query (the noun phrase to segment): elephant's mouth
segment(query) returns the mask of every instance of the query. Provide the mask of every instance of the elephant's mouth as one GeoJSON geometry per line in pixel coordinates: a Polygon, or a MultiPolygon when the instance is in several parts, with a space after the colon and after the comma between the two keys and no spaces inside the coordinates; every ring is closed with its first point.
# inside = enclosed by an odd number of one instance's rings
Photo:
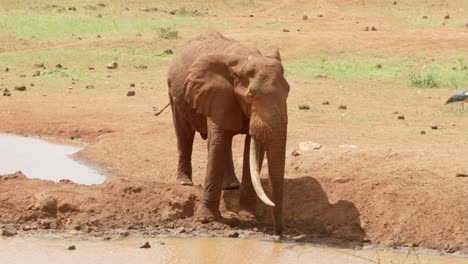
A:
{"type": "Polygon", "coordinates": [[[265,147],[252,137],[251,139],[249,160],[251,177],[253,186],[257,194],[261,201],[270,206],[274,207],[275,205],[268,197],[265,192],[261,184],[260,173],[265,153],[265,147]]]}

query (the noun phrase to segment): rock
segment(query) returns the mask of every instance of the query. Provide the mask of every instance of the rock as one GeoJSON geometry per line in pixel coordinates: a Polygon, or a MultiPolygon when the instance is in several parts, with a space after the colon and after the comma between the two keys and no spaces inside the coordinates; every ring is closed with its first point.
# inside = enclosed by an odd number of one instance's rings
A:
{"type": "Polygon", "coordinates": [[[61,64],[57,64],[55,67],[58,69],[61,69],[62,67],[62,65],[61,64]]]}
{"type": "Polygon", "coordinates": [[[22,85],[18,86],[16,86],[15,85],[14,90],[21,91],[25,91],[26,90],[26,86],[22,85]]]}
{"type": "Polygon", "coordinates": [[[35,73],[31,76],[34,77],[40,76],[40,71],[35,71],[35,73]]]}
{"type": "Polygon", "coordinates": [[[114,70],[118,68],[118,64],[115,60],[113,61],[105,67],[108,69],[110,69],[114,70]]]}
{"type": "Polygon", "coordinates": [[[322,148],[322,146],[321,144],[310,141],[307,141],[299,143],[299,148],[301,151],[318,150],[322,148]]]}
{"type": "Polygon", "coordinates": [[[345,105],[341,105],[337,108],[341,110],[346,110],[347,108],[347,106],[345,105]]]}
{"type": "Polygon", "coordinates": [[[310,108],[310,106],[306,104],[300,104],[299,106],[298,104],[298,109],[301,110],[309,110],[310,108]]]}
{"type": "Polygon", "coordinates": [[[252,14],[250,14],[249,17],[254,17],[254,15],[252,14]]]}
{"type": "Polygon", "coordinates": [[[398,114],[399,112],[398,111],[394,111],[393,114],[398,114]]]}
{"type": "Polygon", "coordinates": [[[136,92],[135,94],[135,91],[128,91],[127,94],[127,96],[135,96],[136,92]]]}
{"type": "Polygon", "coordinates": [[[377,69],[381,69],[382,68],[382,64],[377,64],[376,67],[377,69]]]}
{"type": "MultiPolygon", "coordinates": [[[[9,66],[8,68],[7,66],[5,69],[5,72],[9,72],[10,70],[9,66]]],[[[468,24],[467,25],[468,27],[468,24]]]]}
{"type": "Polygon", "coordinates": [[[456,177],[468,177],[468,174],[466,173],[458,173],[457,172],[456,177]]]}
{"type": "Polygon", "coordinates": [[[3,229],[2,232],[2,236],[13,236],[17,235],[17,230],[14,228],[6,228],[8,229],[3,229]]]}
{"type": "Polygon", "coordinates": [[[34,68],[40,68],[45,69],[45,68],[44,64],[40,63],[41,64],[34,64],[34,68]]]}
{"type": "Polygon", "coordinates": [[[78,10],[74,7],[71,7],[67,9],[70,11],[74,11],[78,10]]]}
{"type": "Polygon", "coordinates": [[[176,15],[177,11],[178,10],[173,10],[169,12],[169,14],[174,15],[176,15]]]}
{"type": "Polygon", "coordinates": [[[447,20],[450,19],[450,15],[447,15],[443,18],[447,20]]]}
{"type": "Polygon", "coordinates": [[[422,15],[422,19],[428,19],[428,16],[424,15],[423,17],[422,15]]]}
{"type": "Polygon", "coordinates": [[[11,94],[9,90],[7,89],[9,88],[5,88],[3,94],[3,96],[11,96],[11,94]]]}
{"type": "Polygon", "coordinates": [[[431,129],[436,130],[438,129],[438,126],[437,125],[433,125],[432,124],[431,129]]]}
{"type": "Polygon", "coordinates": [[[95,68],[93,67],[89,67],[88,70],[95,70],[95,68]]]}
{"type": "Polygon", "coordinates": [[[283,29],[283,32],[291,32],[287,29],[283,29]]]}
{"type": "Polygon", "coordinates": [[[69,250],[76,250],[76,249],[75,245],[71,245],[66,249],[69,250]]]}
{"type": "Polygon", "coordinates": [[[98,6],[102,7],[106,7],[106,4],[102,3],[99,3],[98,6]]]}
{"type": "Polygon", "coordinates": [[[318,14],[317,16],[318,18],[322,18],[323,16],[323,14],[318,14]]]}
{"type": "Polygon", "coordinates": [[[29,225],[25,225],[23,226],[22,227],[23,231],[27,231],[31,230],[31,226],[29,225]]]}
{"type": "Polygon", "coordinates": [[[341,178],[336,178],[332,181],[335,183],[346,183],[350,181],[350,179],[345,177],[339,177],[341,178]]]}
{"type": "Polygon", "coordinates": [[[169,54],[167,55],[173,54],[173,50],[171,49],[167,49],[162,52],[165,54],[169,54]]]}
{"type": "Polygon", "coordinates": [[[95,37],[97,38],[101,38],[103,37],[99,34],[95,37]]]}
{"type": "Polygon", "coordinates": [[[179,234],[186,233],[186,231],[184,227],[180,227],[176,229],[176,233],[179,234]]]}
{"type": "Polygon", "coordinates": [[[96,87],[93,85],[88,85],[87,84],[86,89],[93,89],[96,87]]]}
{"type": "Polygon", "coordinates": [[[299,152],[301,151],[296,149],[294,150],[293,150],[291,154],[292,154],[293,157],[296,157],[301,155],[303,153],[299,152]]]}
{"type": "Polygon", "coordinates": [[[148,66],[144,65],[138,65],[140,66],[135,66],[136,69],[140,69],[145,70],[143,69],[148,69],[148,66]]]}
{"type": "Polygon", "coordinates": [[[330,104],[329,101],[324,101],[323,100],[322,105],[329,105],[330,104]]]}
{"type": "Polygon", "coordinates": [[[231,231],[228,233],[228,237],[233,238],[238,238],[239,237],[239,233],[236,231],[231,231]]]}
{"type": "Polygon", "coordinates": [[[303,21],[308,20],[308,16],[307,15],[303,15],[302,18],[302,20],[305,20],[303,21]]]}
{"type": "Polygon", "coordinates": [[[425,135],[426,133],[427,132],[423,130],[421,131],[420,132],[421,135],[425,135]]]}
{"type": "Polygon", "coordinates": [[[300,234],[302,235],[295,236],[291,238],[296,242],[304,242],[307,238],[308,237],[304,234],[300,234]]]}
{"type": "Polygon", "coordinates": [[[396,118],[399,120],[405,120],[405,116],[401,115],[400,115],[396,118]]]}
{"type": "Polygon", "coordinates": [[[151,244],[150,246],[149,242],[145,242],[142,246],[139,247],[142,248],[146,248],[144,249],[151,248],[151,244]]]}
{"type": "Polygon", "coordinates": [[[377,28],[373,26],[371,27],[371,31],[377,31],[377,28]]]}
{"type": "Polygon", "coordinates": [[[397,1],[395,1],[394,0],[393,5],[397,5],[397,1]]]}

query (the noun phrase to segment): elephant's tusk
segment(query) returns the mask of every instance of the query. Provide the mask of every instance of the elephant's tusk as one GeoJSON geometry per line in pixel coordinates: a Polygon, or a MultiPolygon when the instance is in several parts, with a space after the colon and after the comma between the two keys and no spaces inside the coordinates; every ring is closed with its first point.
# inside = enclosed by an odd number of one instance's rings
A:
{"type": "Polygon", "coordinates": [[[257,194],[261,201],[270,206],[274,207],[275,205],[268,197],[265,192],[261,184],[260,177],[260,172],[263,159],[264,151],[259,148],[258,144],[252,136],[250,150],[249,160],[251,177],[253,186],[257,194]]]}

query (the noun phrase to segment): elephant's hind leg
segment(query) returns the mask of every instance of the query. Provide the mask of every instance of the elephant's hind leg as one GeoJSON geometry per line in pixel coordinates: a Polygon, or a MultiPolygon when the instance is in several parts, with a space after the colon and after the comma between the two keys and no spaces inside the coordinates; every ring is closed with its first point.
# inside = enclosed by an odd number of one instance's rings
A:
{"type": "Polygon", "coordinates": [[[193,146],[194,136],[195,132],[189,122],[182,117],[183,113],[180,112],[175,105],[171,102],[173,116],[173,120],[177,139],[178,157],[177,177],[176,180],[178,184],[185,185],[193,185],[192,178],[192,166],[191,161],[193,146]]]}

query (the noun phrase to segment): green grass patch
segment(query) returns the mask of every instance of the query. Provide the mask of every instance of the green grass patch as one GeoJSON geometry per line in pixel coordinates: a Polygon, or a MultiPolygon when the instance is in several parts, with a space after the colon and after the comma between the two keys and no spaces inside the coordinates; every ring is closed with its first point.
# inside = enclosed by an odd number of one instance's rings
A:
{"type": "Polygon", "coordinates": [[[175,16],[168,18],[140,19],[104,17],[100,18],[76,14],[63,14],[59,13],[55,14],[19,13],[8,15],[4,14],[0,15],[0,25],[2,28],[0,35],[6,34],[21,38],[34,38],[47,41],[56,40],[67,40],[88,35],[94,35],[108,32],[128,34],[129,31],[139,31],[152,30],[158,33],[161,28],[169,28],[192,27],[210,28],[216,26],[222,26],[222,23],[212,23],[212,18],[185,16],[175,16]]]}
{"type": "Polygon", "coordinates": [[[424,88],[452,87],[456,88],[468,86],[468,70],[463,58],[460,57],[437,63],[433,62],[428,64],[421,65],[413,61],[406,60],[395,58],[372,58],[368,59],[364,58],[321,58],[289,63],[285,63],[285,67],[288,74],[314,77],[319,75],[326,76],[333,78],[377,78],[386,79],[391,78],[403,81],[409,81],[410,86],[424,88]]]}

